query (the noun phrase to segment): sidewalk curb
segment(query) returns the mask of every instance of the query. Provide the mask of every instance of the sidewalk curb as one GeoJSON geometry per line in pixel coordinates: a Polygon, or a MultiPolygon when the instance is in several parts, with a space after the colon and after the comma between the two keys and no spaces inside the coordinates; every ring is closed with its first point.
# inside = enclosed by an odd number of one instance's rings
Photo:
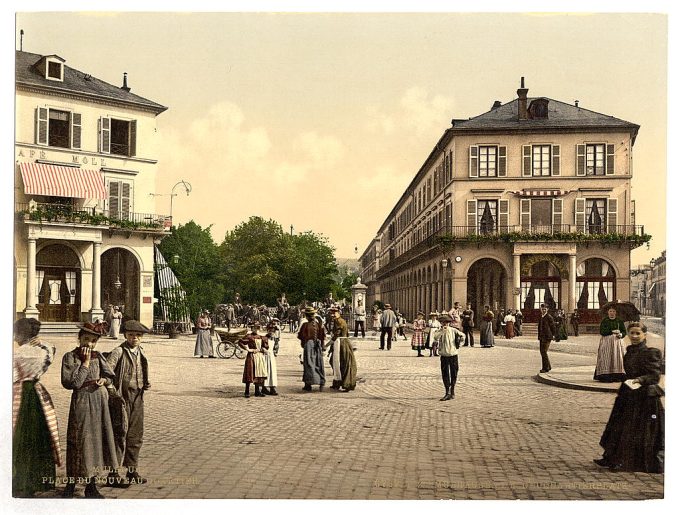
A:
{"type": "Polygon", "coordinates": [[[558,387],[568,389],[590,391],[609,393],[618,393],[619,382],[615,388],[604,386],[590,385],[578,383],[573,383],[553,378],[545,373],[540,373],[531,378],[536,382],[558,387]]]}

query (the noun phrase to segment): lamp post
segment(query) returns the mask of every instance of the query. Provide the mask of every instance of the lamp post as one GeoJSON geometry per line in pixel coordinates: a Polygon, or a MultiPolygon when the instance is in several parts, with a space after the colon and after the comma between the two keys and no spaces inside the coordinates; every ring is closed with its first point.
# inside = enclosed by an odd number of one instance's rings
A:
{"type": "Polygon", "coordinates": [[[173,198],[179,194],[174,192],[178,185],[182,185],[184,187],[187,197],[192,190],[191,184],[184,180],[181,180],[172,187],[171,192],[172,193],[166,194],[150,193],[149,195],[154,197],[159,196],[170,196],[170,214],[171,224],[174,225],[173,220],[173,198]]]}

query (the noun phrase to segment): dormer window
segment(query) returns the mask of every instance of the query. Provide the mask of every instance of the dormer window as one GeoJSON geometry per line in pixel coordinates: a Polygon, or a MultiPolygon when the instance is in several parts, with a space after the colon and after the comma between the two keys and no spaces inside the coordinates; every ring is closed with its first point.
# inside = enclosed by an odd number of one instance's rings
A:
{"type": "Polygon", "coordinates": [[[36,65],[35,65],[40,74],[47,80],[54,81],[63,82],[64,78],[64,60],[56,55],[44,56],[36,65]]]}

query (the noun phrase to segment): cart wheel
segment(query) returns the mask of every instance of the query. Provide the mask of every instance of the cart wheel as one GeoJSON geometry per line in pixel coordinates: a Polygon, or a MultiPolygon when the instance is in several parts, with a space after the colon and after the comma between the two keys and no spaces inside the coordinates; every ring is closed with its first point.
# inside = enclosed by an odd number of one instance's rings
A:
{"type": "Polygon", "coordinates": [[[217,354],[222,358],[226,358],[227,359],[231,358],[234,354],[234,350],[229,344],[224,342],[221,342],[217,345],[216,350],[217,354]]]}
{"type": "Polygon", "coordinates": [[[244,359],[247,355],[247,351],[239,346],[240,345],[234,345],[233,347],[233,351],[232,355],[234,355],[239,359],[244,359]]]}

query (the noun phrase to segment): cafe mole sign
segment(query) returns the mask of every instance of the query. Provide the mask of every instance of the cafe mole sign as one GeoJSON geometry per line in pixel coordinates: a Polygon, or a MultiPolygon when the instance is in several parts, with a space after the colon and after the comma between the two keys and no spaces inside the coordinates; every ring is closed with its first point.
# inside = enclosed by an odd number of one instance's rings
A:
{"type": "MultiPolygon", "coordinates": [[[[83,164],[85,165],[106,166],[106,160],[103,158],[95,156],[93,157],[83,156],[72,154],[71,157],[71,163],[64,163],[64,165],[72,164],[73,165],[78,165],[83,164]]],[[[18,157],[47,160],[51,157],[48,152],[44,150],[26,149],[19,149],[17,156],[18,157]]]]}

